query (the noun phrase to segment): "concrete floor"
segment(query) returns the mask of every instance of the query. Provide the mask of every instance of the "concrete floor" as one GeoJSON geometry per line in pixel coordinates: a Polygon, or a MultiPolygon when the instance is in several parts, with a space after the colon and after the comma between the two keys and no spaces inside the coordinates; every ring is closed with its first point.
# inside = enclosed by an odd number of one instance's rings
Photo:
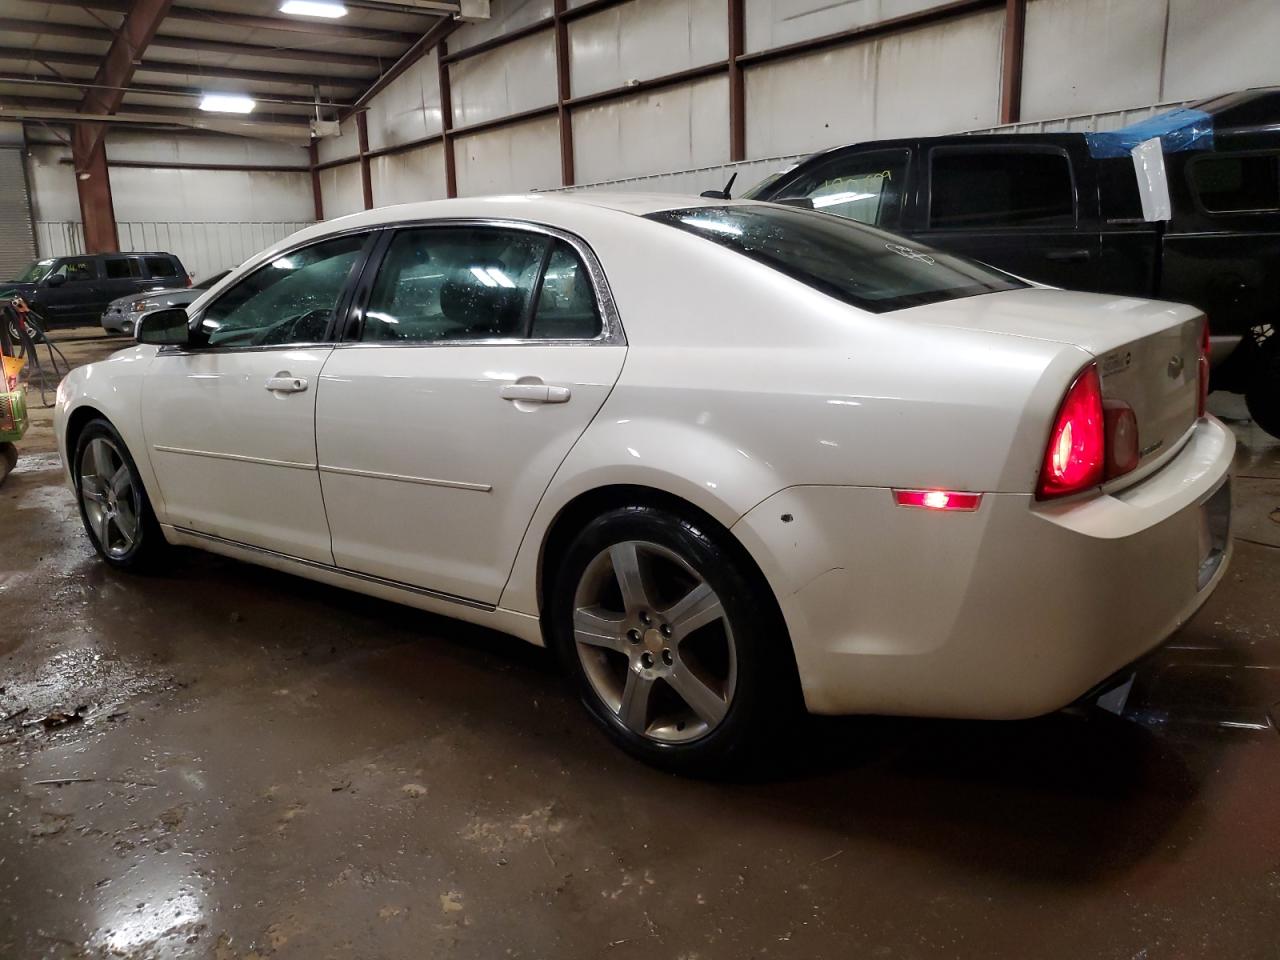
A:
{"type": "MultiPolygon", "coordinates": [[[[0,822],[0,957],[362,958],[742,958],[747,957],[1280,958],[1280,946],[1280,445],[1239,423],[1237,557],[1222,588],[1141,674],[1123,719],[1098,711],[1001,724],[865,719],[811,722],[798,732],[794,766],[783,774],[736,785],[681,781],[630,762],[589,726],[544,653],[501,636],[211,556],[181,552],[162,577],[114,575],[94,559],[45,434],[34,430],[18,470],[0,489],[0,714],[0,822]],[[32,721],[82,707],[81,720],[52,730],[32,721]]],[[[74,347],[80,359],[103,352],[93,343],[74,347]]]]}

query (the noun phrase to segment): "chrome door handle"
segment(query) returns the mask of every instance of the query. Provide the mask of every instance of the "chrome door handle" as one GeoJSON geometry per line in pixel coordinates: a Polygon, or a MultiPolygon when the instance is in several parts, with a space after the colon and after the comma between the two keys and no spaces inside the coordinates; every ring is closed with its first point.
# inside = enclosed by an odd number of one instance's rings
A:
{"type": "Polygon", "coordinates": [[[282,393],[294,393],[306,391],[309,383],[306,378],[295,377],[285,374],[279,374],[267,379],[265,387],[268,391],[282,393]]]}
{"type": "Polygon", "coordinates": [[[500,392],[503,399],[514,401],[521,401],[539,403],[565,403],[570,399],[571,393],[569,387],[548,385],[537,383],[510,383],[503,386],[500,392]]]}

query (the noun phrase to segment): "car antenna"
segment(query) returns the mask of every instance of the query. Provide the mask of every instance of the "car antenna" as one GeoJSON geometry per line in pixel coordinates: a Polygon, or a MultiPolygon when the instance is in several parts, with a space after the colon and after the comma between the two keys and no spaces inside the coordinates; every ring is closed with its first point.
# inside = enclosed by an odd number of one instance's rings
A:
{"type": "Polygon", "coordinates": [[[730,191],[739,173],[734,172],[729,179],[722,190],[710,190],[704,191],[699,195],[704,198],[728,200],[732,199],[730,191]]]}

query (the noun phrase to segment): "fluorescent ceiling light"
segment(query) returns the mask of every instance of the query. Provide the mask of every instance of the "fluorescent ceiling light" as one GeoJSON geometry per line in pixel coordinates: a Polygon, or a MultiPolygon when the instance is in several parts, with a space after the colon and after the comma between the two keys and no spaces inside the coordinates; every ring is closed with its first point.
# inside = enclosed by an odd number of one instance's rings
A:
{"type": "Polygon", "coordinates": [[[241,95],[217,94],[205,94],[200,103],[200,109],[205,111],[244,114],[252,112],[255,107],[255,101],[249,97],[241,95]]]}
{"type": "Polygon", "coordinates": [[[278,9],[283,13],[291,15],[328,18],[332,19],[341,18],[347,14],[347,9],[342,3],[335,0],[284,0],[278,9]]]}

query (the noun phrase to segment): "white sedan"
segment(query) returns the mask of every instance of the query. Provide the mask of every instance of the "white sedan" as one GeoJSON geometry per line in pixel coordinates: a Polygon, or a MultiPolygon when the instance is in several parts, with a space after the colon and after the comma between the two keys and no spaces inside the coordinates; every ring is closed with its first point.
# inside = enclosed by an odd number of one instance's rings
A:
{"type": "Polygon", "coordinates": [[[1006,719],[1043,714],[1073,702],[1161,643],[1203,603],[1228,566],[1232,435],[1205,410],[1205,318],[1189,306],[1047,289],[841,218],[785,206],[656,196],[591,194],[451,200],[383,208],[309,227],[241,266],[189,307],[149,314],[133,347],[71,373],[59,387],[56,423],[62,453],[90,539],[108,565],[131,569],[152,562],[167,543],[193,546],[496,628],[558,651],[592,714],[621,746],[650,761],[690,772],[726,765],[787,728],[785,709],[1006,719]]]}

